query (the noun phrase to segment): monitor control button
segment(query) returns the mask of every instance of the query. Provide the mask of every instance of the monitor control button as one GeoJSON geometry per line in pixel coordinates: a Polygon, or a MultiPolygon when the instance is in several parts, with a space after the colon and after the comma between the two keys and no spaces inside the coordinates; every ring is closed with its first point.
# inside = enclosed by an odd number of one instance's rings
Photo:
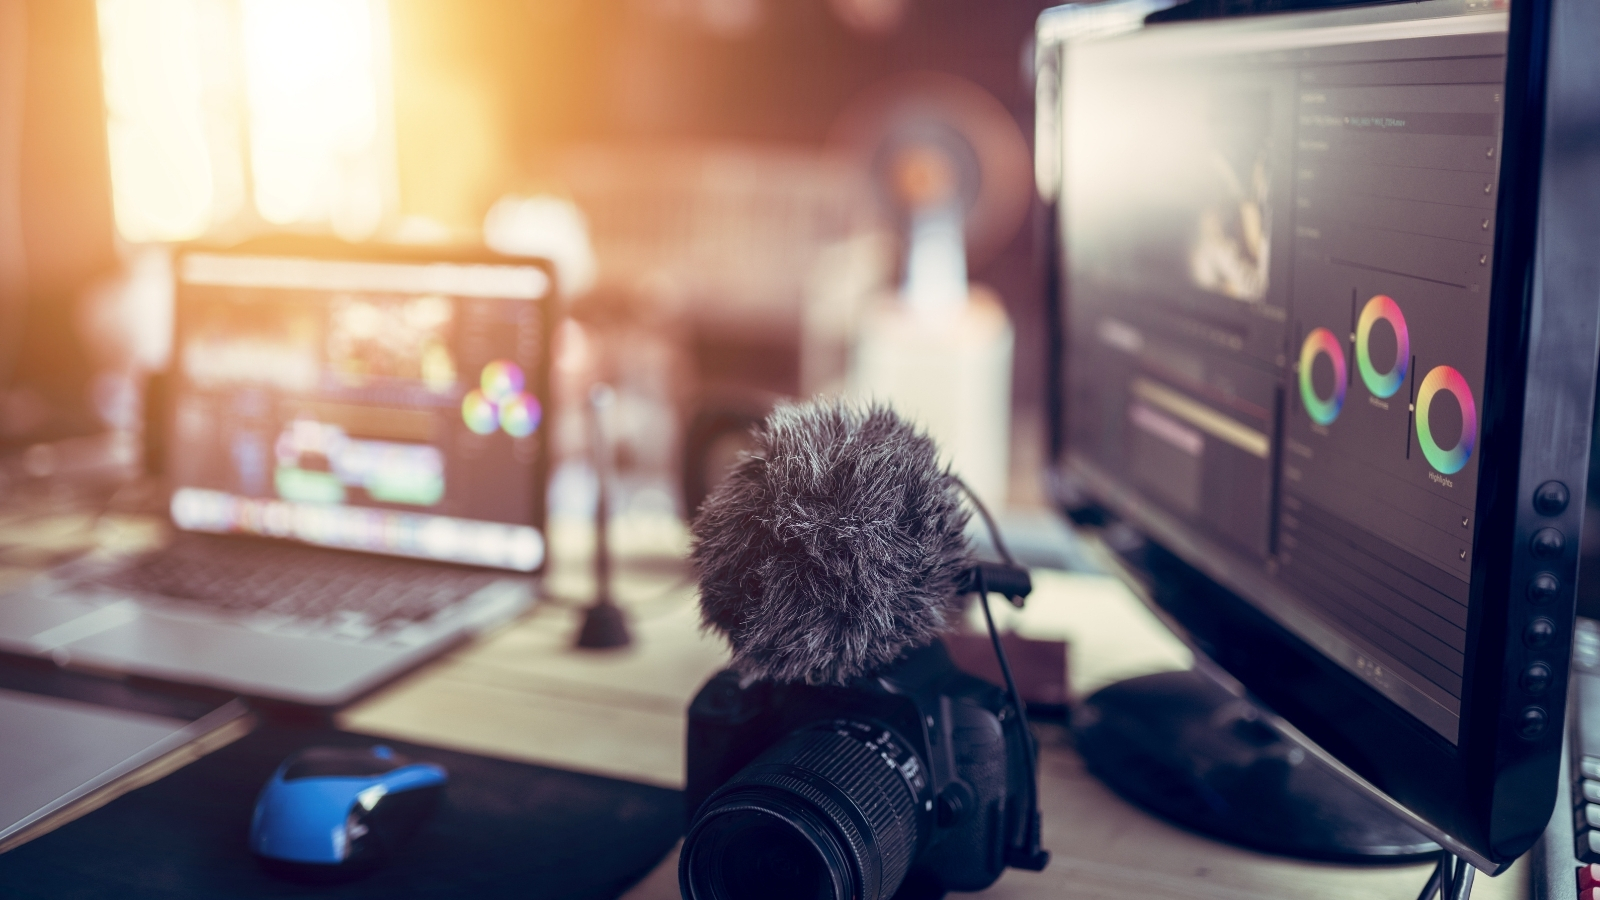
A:
{"type": "Polygon", "coordinates": [[[1528,740],[1535,740],[1542,736],[1547,726],[1548,716],[1542,708],[1535,706],[1529,706],[1522,711],[1519,718],[1518,734],[1522,738],[1528,740]]]}
{"type": "Polygon", "coordinates": [[[1532,694],[1541,694],[1549,687],[1553,673],[1549,665],[1541,661],[1535,661],[1527,666],[1520,676],[1520,685],[1525,692],[1532,694]]]}
{"type": "Polygon", "coordinates": [[[1552,642],[1556,630],[1553,621],[1541,616],[1530,621],[1525,628],[1523,638],[1526,645],[1534,649],[1546,647],[1552,642]]]}
{"type": "Polygon", "coordinates": [[[1546,527],[1535,532],[1530,542],[1530,549],[1535,557],[1543,559],[1554,559],[1560,557],[1564,550],[1564,536],[1558,529],[1546,527]]]}
{"type": "Polygon", "coordinates": [[[1569,503],[1570,497],[1568,489],[1562,482],[1553,480],[1544,483],[1535,490],[1533,501],[1535,509],[1543,516],[1550,517],[1558,515],[1565,511],[1569,503]]]}
{"type": "Polygon", "coordinates": [[[1534,576],[1528,587],[1528,596],[1531,601],[1538,604],[1543,604],[1553,601],[1559,594],[1561,583],[1557,576],[1549,572],[1541,572],[1534,576]]]}
{"type": "Polygon", "coordinates": [[[1586,756],[1581,759],[1580,764],[1580,772],[1583,777],[1596,780],[1600,780],[1600,758],[1586,756]]]}
{"type": "Polygon", "coordinates": [[[1587,830],[1577,834],[1576,849],[1578,858],[1586,862],[1595,862],[1600,861],[1600,833],[1592,830],[1587,830]]]}

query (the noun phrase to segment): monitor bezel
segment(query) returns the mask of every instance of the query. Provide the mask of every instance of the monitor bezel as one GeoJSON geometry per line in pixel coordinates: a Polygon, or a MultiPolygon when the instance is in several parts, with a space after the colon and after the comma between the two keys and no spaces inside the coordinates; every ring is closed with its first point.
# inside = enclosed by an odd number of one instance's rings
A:
{"type": "MultiPolygon", "coordinates": [[[[178,341],[182,331],[179,317],[185,294],[190,289],[182,275],[186,258],[194,255],[309,259],[320,261],[380,263],[484,265],[537,269],[545,275],[547,289],[537,300],[541,315],[541,364],[536,372],[529,372],[529,388],[542,406],[546,423],[555,420],[554,332],[564,312],[557,268],[546,258],[508,256],[477,246],[355,243],[319,236],[283,234],[264,236],[233,243],[198,241],[179,246],[173,255],[174,313],[172,325],[173,347],[166,370],[158,375],[165,400],[148,413],[146,427],[162,435],[161,447],[146,447],[146,469],[160,478],[168,492],[175,489],[166,460],[176,433],[175,393],[178,383],[178,341]]],[[[541,427],[535,432],[536,451],[532,469],[533,496],[528,522],[546,543],[538,566],[523,573],[490,566],[490,570],[530,576],[542,575],[549,565],[548,484],[551,467],[550,427],[541,427]]],[[[296,539],[228,531],[224,536],[234,539],[317,547],[325,546],[296,539]]],[[[390,558],[413,558],[357,548],[337,547],[327,549],[390,558]]],[[[456,561],[428,559],[441,566],[481,567],[456,561]]]]}
{"type": "MultiPolygon", "coordinates": [[[[1547,386],[1529,381],[1529,348],[1537,324],[1534,317],[1552,0],[1522,0],[1511,4],[1507,51],[1506,115],[1503,136],[1483,425],[1466,665],[1459,744],[1450,742],[1243,598],[1240,584],[1225,585],[1220,567],[1206,564],[1206,539],[1100,477],[1072,448],[1064,423],[1068,394],[1064,364],[1070,320],[1063,216],[1047,216],[1055,272],[1052,343],[1052,439],[1060,502],[1084,519],[1113,518],[1131,525],[1149,540],[1125,546],[1124,558],[1146,584],[1144,595],[1185,638],[1284,719],[1366,781],[1498,871],[1530,846],[1549,820],[1554,793],[1559,758],[1566,655],[1547,654],[1560,674],[1544,697],[1556,720],[1541,741],[1506,740],[1508,717],[1524,705],[1506,685],[1517,674],[1501,662],[1519,642],[1511,626],[1513,570],[1525,564],[1517,550],[1526,539],[1529,508],[1517,481],[1524,472],[1524,399],[1547,386]]],[[[1571,624],[1572,591],[1568,587],[1553,614],[1571,624]]],[[[1569,551],[1563,581],[1569,586],[1575,576],[1575,551],[1569,551]]],[[[1545,308],[1542,328],[1560,328],[1562,317],[1545,308]]],[[[1529,448],[1538,446],[1539,435],[1527,434],[1529,448]]],[[[1566,482],[1581,487],[1583,471],[1566,482]]],[[[1167,30],[1193,25],[1146,25],[1167,30]]]]}

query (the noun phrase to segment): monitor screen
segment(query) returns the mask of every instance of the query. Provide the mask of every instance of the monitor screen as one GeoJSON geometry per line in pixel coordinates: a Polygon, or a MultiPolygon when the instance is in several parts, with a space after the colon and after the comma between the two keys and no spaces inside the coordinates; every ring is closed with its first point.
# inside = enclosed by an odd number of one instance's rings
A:
{"type": "Polygon", "coordinates": [[[1063,418],[1066,469],[1113,509],[1452,744],[1459,741],[1482,424],[1507,50],[1506,4],[1477,0],[1433,0],[1332,12],[1147,27],[1129,35],[1074,44],[1064,56],[1062,99],[1063,418]]]}
{"type": "Polygon", "coordinates": [[[526,571],[543,563],[542,427],[548,399],[548,349],[552,281],[534,264],[415,262],[189,253],[180,262],[168,472],[174,486],[170,510],[175,525],[186,530],[260,535],[340,548],[526,571]]]}

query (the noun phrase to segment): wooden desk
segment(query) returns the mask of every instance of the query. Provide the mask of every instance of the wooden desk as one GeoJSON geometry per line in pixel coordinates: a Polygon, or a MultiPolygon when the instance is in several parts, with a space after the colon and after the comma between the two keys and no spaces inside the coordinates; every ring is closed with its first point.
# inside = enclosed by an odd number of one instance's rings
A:
{"type": "MultiPolygon", "coordinates": [[[[583,653],[569,648],[579,617],[572,606],[549,604],[501,634],[454,654],[346,713],[341,722],[351,729],[677,787],[682,785],[685,705],[704,679],[723,665],[727,655],[721,641],[699,633],[693,591],[685,570],[670,561],[681,542],[657,536],[654,542],[623,537],[618,544],[654,551],[622,565],[616,592],[634,614],[635,646],[617,653],[583,653]]],[[[1427,865],[1363,867],[1299,862],[1237,849],[1170,826],[1119,799],[1086,771],[1063,728],[1040,727],[1044,842],[1054,859],[1043,873],[1009,871],[983,897],[999,900],[1031,898],[1132,898],[1170,900],[1261,898],[1412,900],[1430,873],[1427,865]]],[[[1191,656],[1125,588],[1110,579],[1040,571],[1028,614],[1005,616],[1019,632],[1065,636],[1072,642],[1070,682],[1080,695],[1125,677],[1189,666],[1191,656]]],[[[550,593],[570,600],[588,596],[581,541],[571,533],[555,542],[560,552],[549,581],[550,593]]],[[[627,896],[627,900],[678,899],[674,853],[627,896]]],[[[1498,879],[1480,878],[1473,895],[1481,900],[1527,897],[1525,867],[1520,863],[1498,879]]]]}
{"type": "MultiPolygon", "coordinates": [[[[991,900],[1286,900],[1414,900],[1432,869],[1429,865],[1363,867],[1309,863],[1264,855],[1228,846],[1170,826],[1119,799],[1087,772],[1076,754],[1047,733],[1039,735],[1046,743],[1040,760],[1044,844],[1052,853],[1052,863],[1040,874],[1009,869],[993,887],[983,893],[950,895],[991,900]]],[[[1509,900],[1528,897],[1527,867],[1520,861],[1497,879],[1477,878],[1474,888],[1474,900],[1509,900]]],[[[679,900],[675,852],[623,900],[679,900]]]]}
{"type": "MultiPolygon", "coordinates": [[[[340,724],[352,730],[679,788],[684,772],[684,708],[697,687],[727,659],[721,640],[700,634],[692,584],[682,560],[686,546],[681,527],[669,521],[620,522],[614,537],[621,558],[616,586],[620,601],[632,613],[635,644],[621,652],[580,652],[571,648],[582,602],[591,595],[584,525],[578,522],[552,529],[553,567],[545,585],[547,600],[525,619],[406,678],[343,714],[340,724]]],[[[1359,867],[1298,862],[1241,850],[1177,829],[1120,800],[1085,771],[1061,729],[1039,728],[1045,844],[1054,860],[1044,873],[1009,871],[983,897],[999,900],[1034,898],[1153,898],[1177,900],[1252,898],[1412,900],[1429,874],[1425,865],[1359,867]]],[[[1123,677],[1189,666],[1190,655],[1121,584],[1102,578],[1036,570],[1036,590],[1025,616],[1002,611],[1001,620],[1025,634],[1065,636],[1071,642],[1070,681],[1080,695],[1123,677]]],[[[146,545],[160,533],[148,520],[71,516],[13,521],[0,515],[0,532],[25,531],[28,536],[0,559],[0,582],[11,582],[88,542],[146,545]],[[37,556],[15,550],[21,544],[33,544],[37,556]]],[[[675,853],[625,897],[630,900],[677,900],[675,853]]],[[[1520,862],[1499,879],[1479,878],[1474,895],[1481,900],[1527,897],[1526,866],[1520,862]]]]}
{"type": "Polygon", "coordinates": [[[720,639],[700,633],[693,585],[683,560],[687,545],[681,526],[673,523],[620,523],[613,536],[620,557],[613,583],[618,602],[629,611],[633,645],[615,651],[581,651],[573,647],[583,608],[594,592],[588,562],[591,547],[581,523],[551,529],[554,558],[544,585],[544,600],[523,620],[476,644],[453,653],[345,712],[339,722],[348,729],[677,788],[683,787],[685,706],[703,682],[726,664],[727,653],[720,639]]]}

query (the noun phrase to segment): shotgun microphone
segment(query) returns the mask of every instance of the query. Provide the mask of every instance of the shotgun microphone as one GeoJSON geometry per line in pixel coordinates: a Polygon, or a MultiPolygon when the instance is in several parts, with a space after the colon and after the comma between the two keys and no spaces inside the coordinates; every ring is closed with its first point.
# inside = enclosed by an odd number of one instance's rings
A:
{"type": "Polygon", "coordinates": [[[780,405],[755,432],[755,448],[706,501],[694,523],[692,560],[699,574],[703,625],[724,634],[732,647],[732,667],[748,677],[783,682],[840,685],[894,662],[909,650],[930,644],[958,618],[964,599],[979,583],[1014,598],[1029,591],[1026,570],[973,560],[964,534],[969,516],[962,504],[960,480],[941,464],[933,440],[881,404],[860,407],[835,399],[796,405],[780,405]]]}
{"type": "Polygon", "coordinates": [[[755,448],[707,499],[693,525],[692,560],[699,574],[703,625],[724,634],[732,649],[732,667],[745,676],[781,682],[840,685],[895,661],[907,650],[931,644],[957,617],[963,600],[957,589],[970,563],[965,532],[968,516],[960,501],[958,481],[938,460],[936,447],[929,438],[884,406],[857,407],[843,401],[822,400],[802,405],[780,405],[755,432],[755,448]]]}

